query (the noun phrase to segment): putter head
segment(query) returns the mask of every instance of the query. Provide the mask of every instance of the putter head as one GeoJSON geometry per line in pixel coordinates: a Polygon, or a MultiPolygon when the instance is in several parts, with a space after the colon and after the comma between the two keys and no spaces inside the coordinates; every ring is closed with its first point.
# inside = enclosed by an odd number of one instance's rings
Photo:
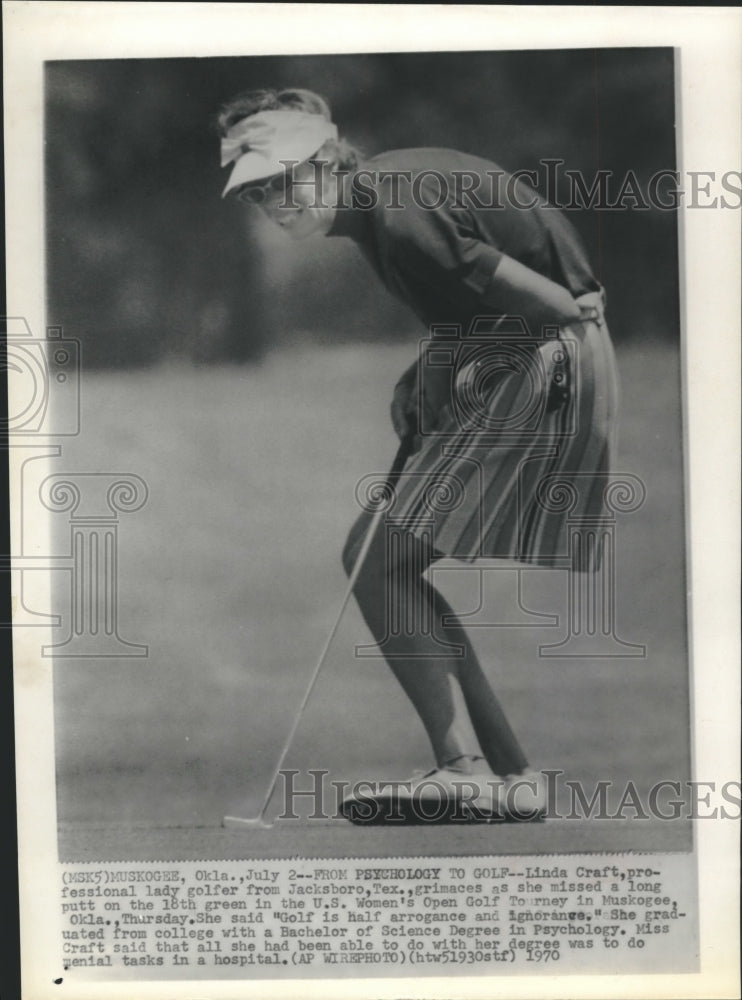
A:
{"type": "Polygon", "coordinates": [[[225,815],[222,820],[222,826],[227,829],[243,830],[252,829],[271,829],[273,824],[265,821],[262,815],[257,817],[249,818],[238,817],[238,816],[225,815]]]}

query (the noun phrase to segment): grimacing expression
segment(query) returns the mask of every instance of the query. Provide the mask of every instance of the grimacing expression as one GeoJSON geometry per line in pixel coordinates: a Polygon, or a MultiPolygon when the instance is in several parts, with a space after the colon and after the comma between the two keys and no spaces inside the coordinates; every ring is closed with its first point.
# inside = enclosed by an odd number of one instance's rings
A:
{"type": "Polygon", "coordinates": [[[336,192],[330,168],[307,161],[296,166],[291,173],[288,185],[279,182],[275,185],[269,182],[262,187],[260,198],[256,202],[263,213],[293,240],[302,240],[313,235],[324,235],[329,231],[336,214],[336,192]]]}

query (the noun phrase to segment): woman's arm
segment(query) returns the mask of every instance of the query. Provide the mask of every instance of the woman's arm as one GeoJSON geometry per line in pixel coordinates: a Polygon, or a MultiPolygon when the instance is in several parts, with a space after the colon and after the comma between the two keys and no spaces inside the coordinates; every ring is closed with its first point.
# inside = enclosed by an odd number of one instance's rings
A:
{"type": "Polygon", "coordinates": [[[538,336],[543,325],[567,326],[580,318],[579,307],[568,290],[504,254],[496,268],[489,284],[482,295],[485,303],[500,312],[523,317],[533,334],[538,336]]]}

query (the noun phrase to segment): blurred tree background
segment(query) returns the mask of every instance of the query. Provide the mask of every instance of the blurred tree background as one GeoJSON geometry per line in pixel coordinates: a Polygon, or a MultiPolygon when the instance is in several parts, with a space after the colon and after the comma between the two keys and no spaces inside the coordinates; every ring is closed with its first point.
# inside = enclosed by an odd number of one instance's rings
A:
{"type": "MultiPolygon", "coordinates": [[[[83,362],[90,367],[135,367],[177,358],[191,363],[256,361],[271,347],[307,337],[319,342],[390,340],[421,333],[411,313],[389,296],[349,240],[317,240],[296,246],[262,221],[258,212],[220,200],[228,172],[219,169],[219,139],[212,121],[220,105],[239,92],[254,87],[305,87],[328,98],[341,133],[368,155],[408,146],[445,146],[490,158],[506,170],[537,169],[542,159],[564,159],[564,169],[580,170],[590,182],[597,170],[611,170],[618,181],[632,169],[644,189],[654,172],[675,167],[673,56],[671,49],[588,49],[570,51],[437,53],[51,62],[46,67],[47,319],[83,342],[83,362]]],[[[586,241],[596,272],[608,290],[609,320],[615,339],[678,337],[677,221],[675,213],[652,208],[626,211],[579,210],[568,213],[586,241]]],[[[569,198],[563,176],[558,200],[569,198]]]]}

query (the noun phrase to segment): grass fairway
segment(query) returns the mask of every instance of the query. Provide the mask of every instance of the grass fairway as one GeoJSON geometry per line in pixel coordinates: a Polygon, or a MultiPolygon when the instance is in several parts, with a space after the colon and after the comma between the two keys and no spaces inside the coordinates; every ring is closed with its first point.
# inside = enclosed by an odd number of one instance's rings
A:
{"type": "MultiPolygon", "coordinates": [[[[149,645],[148,659],[60,660],[55,665],[56,734],[61,858],[71,860],[295,855],[470,854],[599,850],[688,849],[690,830],[681,823],[560,821],[524,826],[360,831],[344,823],[279,825],[271,834],[220,831],[224,812],[257,813],[288,729],[346,587],[339,557],[345,531],[357,512],[353,486],[364,474],[386,469],[397,445],[387,417],[391,388],[416,348],[401,347],[334,347],[275,352],[262,367],[175,368],[83,377],[83,434],[64,446],[64,471],[133,472],[147,481],[150,499],[140,512],[122,516],[119,532],[119,626],[122,639],[149,645]]],[[[539,644],[558,642],[565,634],[566,574],[532,569],[521,574],[525,606],[560,618],[558,628],[477,628],[473,640],[534,766],[558,768],[590,789],[599,781],[633,782],[642,795],[658,780],[687,780],[690,766],[678,358],[665,348],[632,346],[621,349],[622,409],[617,470],[641,477],[648,495],[640,511],[618,518],[616,628],[622,639],[647,646],[645,658],[572,661],[539,657],[539,644]]],[[[402,778],[433,763],[423,731],[382,660],[354,656],[355,645],[371,641],[355,606],[350,604],[285,766],[326,769],[335,780],[402,778]]],[[[479,572],[449,561],[436,571],[436,580],[459,612],[476,607],[479,572]]],[[[516,574],[493,566],[487,580],[487,611],[506,616],[514,601],[516,574]]],[[[66,515],[55,515],[59,540],[67,537],[66,515]]],[[[66,597],[60,593],[60,608],[67,627],[66,597]]]]}

